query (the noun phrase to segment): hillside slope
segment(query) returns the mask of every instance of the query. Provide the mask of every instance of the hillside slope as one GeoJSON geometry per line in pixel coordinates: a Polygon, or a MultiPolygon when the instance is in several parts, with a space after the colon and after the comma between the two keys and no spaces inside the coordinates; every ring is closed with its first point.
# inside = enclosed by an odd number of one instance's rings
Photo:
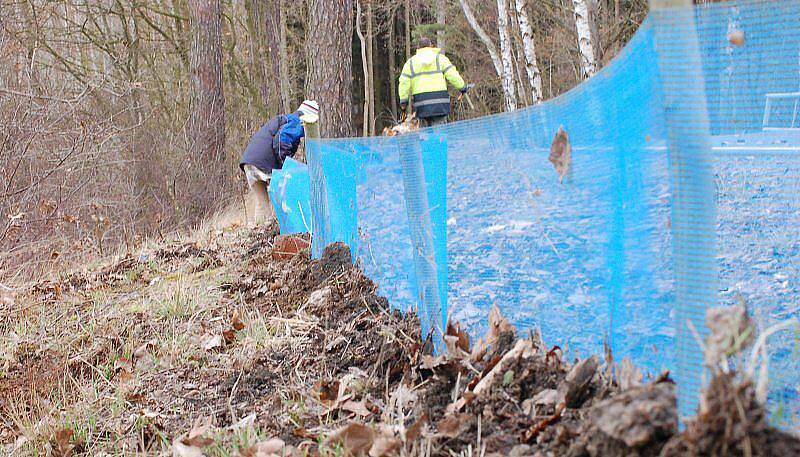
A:
{"type": "Polygon", "coordinates": [[[321,261],[311,261],[301,239],[276,242],[276,227],[255,230],[228,229],[196,241],[167,243],[117,260],[105,266],[35,284],[0,305],[0,444],[9,455],[147,455],[208,456],[327,455],[653,455],[684,455],[726,448],[733,455],[790,455],[800,447],[795,439],[770,428],[748,385],[726,378],[715,383],[715,409],[678,436],[673,385],[666,375],[645,385],[633,367],[594,357],[568,364],[558,348],[548,348],[538,335],[518,340],[514,328],[494,309],[488,335],[474,343],[454,325],[446,330],[444,355],[428,354],[415,316],[391,310],[387,301],[376,295],[376,286],[351,264],[347,247],[332,244],[321,261]],[[735,416],[746,409],[745,421],[735,416]]]}

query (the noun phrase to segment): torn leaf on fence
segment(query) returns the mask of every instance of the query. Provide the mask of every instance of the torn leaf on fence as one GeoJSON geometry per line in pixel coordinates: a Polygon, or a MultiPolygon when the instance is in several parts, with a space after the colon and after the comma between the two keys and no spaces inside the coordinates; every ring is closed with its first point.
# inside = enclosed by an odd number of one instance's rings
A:
{"type": "Polygon", "coordinates": [[[564,177],[568,175],[571,167],[571,147],[568,135],[561,125],[553,139],[549,158],[559,176],[559,182],[563,182],[564,177]]]}

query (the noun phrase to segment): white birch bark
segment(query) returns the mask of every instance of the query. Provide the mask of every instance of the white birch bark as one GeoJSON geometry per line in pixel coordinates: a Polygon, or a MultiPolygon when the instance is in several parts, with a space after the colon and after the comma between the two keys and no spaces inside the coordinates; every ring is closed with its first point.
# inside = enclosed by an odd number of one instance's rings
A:
{"type": "Polygon", "coordinates": [[[502,80],[506,111],[512,111],[516,109],[517,102],[516,97],[516,89],[513,66],[513,59],[510,36],[508,26],[508,14],[506,0],[497,0],[498,10],[498,24],[502,62],[502,80]]]}
{"type": "Polygon", "coordinates": [[[363,136],[365,137],[369,136],[370,130],[370,123],[369,119],[370,113],[370,95],[369,72],[369,63],[367,53],[367,44],[361,28],[361,23],[362,11],[360,1],[356,0],[357,11],[356,14],[356,33],[359,39],[361,46],[361,54],[364,79],[364,96],[363,119],[363,136]]]}
{"type": "Polygon", "coordinates": [[[574,8],[575,21],[578,38],[578,42],[581,59],[582,76],[584,80],[592,76],[596,73],[596,58],[594,48],[593,38],[591,32],[589,13],[589,6],[587,2],[592,0],[572,0],[574,8]]]}
{"type": "Polygon", "coordinates": [[[467,0],[459,0],[466,19],[486,48],[489,54],[495,69],[496,73],[499,77],[503,75],[503,66],[496,48],[492,41],[477,21],[467,0]]]}
{"type": "Polygon", "coordinates": [[[518,21],[523,43],[527,75],[531,89],[531,93],[534,104],[541,102],[543,98],[541,74],[537,64],[535,46],[533,39],[533,32],[528,17],[526,6],[526,0],[515,0],[516,9],[518,21]]]}

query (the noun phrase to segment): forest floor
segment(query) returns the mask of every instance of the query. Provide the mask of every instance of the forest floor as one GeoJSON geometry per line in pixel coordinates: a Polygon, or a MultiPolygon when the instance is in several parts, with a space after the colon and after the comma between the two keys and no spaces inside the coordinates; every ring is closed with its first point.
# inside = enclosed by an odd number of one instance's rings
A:
{"type": "Polygon", "coordinates": [[[358,268],[351,265],[347,247],[332,244],[321,260],[312,261],[302,243],[276,238],[276,226],[255,230],[235,228],[214,231],[196,239],[170,242],[53,280],[44,280],[0,301],[0,453],[7,455],[163,455],[186,456],[364,455],[559,456],[800,455],[800,440],[770,427],[749,383],[732,376],[716,376],[703,400],[702,413],[678,433],[674,386],[667,373],[645,383],[630,362],[615,362],[610,355],[568,362],[558,347],[548,347],[537,334],[520,336],[496,309],[491,312],[488,334],[473,343],[456,325],[447,328],[441,355],[430,355],[415,315],[396,312],[358,268]]]}

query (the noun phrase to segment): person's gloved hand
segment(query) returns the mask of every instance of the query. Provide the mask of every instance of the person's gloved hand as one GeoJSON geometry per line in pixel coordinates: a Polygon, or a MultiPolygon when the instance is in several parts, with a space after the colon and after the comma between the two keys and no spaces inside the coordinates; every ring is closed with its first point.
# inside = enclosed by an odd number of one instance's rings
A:
{"type": "Polygon", "coordinates": [[[465,94],[474,87],[474,84],[465,84],[460,90],[461,94],[465,94]]]}
{"type": "Polygon", "coordinates": [[[401,101],[400,106],[401,111],[405,112],[408,106],[408,102],[402,102],[401,101]]]}

